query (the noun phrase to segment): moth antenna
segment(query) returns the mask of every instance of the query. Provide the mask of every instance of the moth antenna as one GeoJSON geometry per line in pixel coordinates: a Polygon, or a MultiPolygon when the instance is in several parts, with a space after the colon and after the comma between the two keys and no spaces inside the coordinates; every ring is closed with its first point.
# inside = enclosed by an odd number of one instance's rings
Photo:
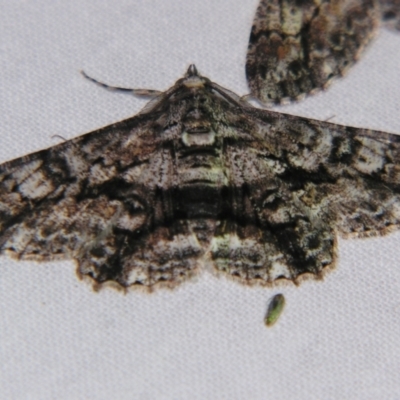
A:
{"type": "Polygon", "coordinates": [[[148,89],[139,89],[127,88],[112,86],[99,81],[89,76],[82,70],[81,69],[81,74],[87,79],[92,82],[108,90],[116,92],[117,91],[119,92],[130,93],[136,96],[143,97],[152,98],[156,97],[162,93],[161,91],[148,89]]]}
{"type": "Polygon", "coordinates": [[[69,140],[60,135],[56,134],[54,135],[52,135],[51,138],[58,138],[64,141],[64,142],[69,140]]]}

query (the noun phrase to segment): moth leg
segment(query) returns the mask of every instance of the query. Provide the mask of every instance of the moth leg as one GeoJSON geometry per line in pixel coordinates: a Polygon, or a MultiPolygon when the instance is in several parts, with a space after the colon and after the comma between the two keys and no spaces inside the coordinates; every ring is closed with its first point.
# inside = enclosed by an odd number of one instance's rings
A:
{"type": "MultiPolygon", "coordinates": [[[[253,105],[249,102],[251,101],[254,101],[259,102],[259,100],[250,93],[245,95],[244,95],[240,97],[240,103],[246,106],[251,106],[253,105]]],[[[262,104],[264,108],[266,108],[264,104],[260,103],[262,104]]]]}
{"type": "Polygon", "coordinates": [[[261,105],[263,109],[267,109],[267,110],[271,109],[276,105],[272,104],[269,104],[261,102],[260,101],[259,99],[252,94],[250,93],[251,94],[247,94],[240,97],[240,103],[243,105],[253,107],[251,103],[251,101],[253,101],[261,105]]]}
{"type": "Polygon", "coordinates": [[[136,96],[144,97],[149,98],[153,98],[159,96],[162,92],[160,91],[148,89],[138,89],[126,88],[111,86],[107,84],[101,82],[87,75],[84,71],[80,71],[83,76],[87,79],[104,88],[111,91],[117,91],[126,93],[130,93],[136,96]]]}

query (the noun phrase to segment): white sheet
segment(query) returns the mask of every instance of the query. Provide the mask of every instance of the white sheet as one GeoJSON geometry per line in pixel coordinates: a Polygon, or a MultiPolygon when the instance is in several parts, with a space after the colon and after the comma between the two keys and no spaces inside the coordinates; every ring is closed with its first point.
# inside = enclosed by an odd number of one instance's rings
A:
{"type": "MultiPolygon", "coordinates": [[[[75,277],[73,262],[34,263],[13,261],[0,256],[0,397],[6,399],[216,399],[400,399],[400,232],[387,237],[339,242],[340,260],[337,269],[322,282],[305,282],[299,287],[290,286],[276,289],[250,288],[206,274],[174,291],[161,291],[151,294],[132,292],[125,296],[111,289],[96,293],[75,277]],[[264,327],[263,320],[268,300],[279,291],[286,296],[287,306],[278,323],[271,330],[264,327]]],[[[121,0],[15,1],[0,0],[0,158],[1,162],[56,144],[61,140],[53,135],[71,138],[135,114],[146,102],[127,95],[109,93],[83,79],[79,73],[80,68],[98,79],[114,85],[166,89],[182,76],[189,64],[194,62],[202,74],[239,94],[247,93],[244,69],[246,47],[257,0],[121,0]]],[[[326,92],[295,105],[281,107],[282,111],[319,119],[332,118],[333,122],[400,133],[400,35],[382,31],[366,55],[344,80],[339,81],[326,92]]]]}

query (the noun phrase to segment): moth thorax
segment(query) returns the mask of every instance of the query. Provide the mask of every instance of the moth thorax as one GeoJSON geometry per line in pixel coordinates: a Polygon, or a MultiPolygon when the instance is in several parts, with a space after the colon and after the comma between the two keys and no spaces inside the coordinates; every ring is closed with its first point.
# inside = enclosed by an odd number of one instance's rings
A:
{"type": "Polygon", "coordinates": [[[199,131],[185,130],[182,135],[182,140],[185,146],[191,147],[192,146],[209,146],[214,144],[215,140],[215,132],[212,130],[206,131],[199,129],[199,131]]]}
{"type": "Polygon", "coordinates": [[[204,88],[204,78],[197,76],[191,76],[187,78],[186,78],[183,83],[184,85],[185,86],[190,89],[195,89],[204,88]]]}
{"type": "Polygon", "coordinates": [[[207,116],[203,111],[196,108],[187,114],[183,122],[183,127],[182,140],[184,144],[189,147],[192,146],[209,146],[214,144],[215,140],[215,132],[212,128],[212,124],[207,116]]]}

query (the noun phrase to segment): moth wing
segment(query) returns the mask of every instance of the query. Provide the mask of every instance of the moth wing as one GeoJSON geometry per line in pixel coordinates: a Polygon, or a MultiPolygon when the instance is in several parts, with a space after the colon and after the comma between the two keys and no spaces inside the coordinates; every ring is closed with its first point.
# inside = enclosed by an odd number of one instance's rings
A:
{"type": "Polygon", "coordinates": [[[233,186],[245,188],[234,198],[235,208],[239,210],[214,238],[210,254],[216,270],[229,275],[243,283],[273,283],[282,279],[297,282],[306,277],[320,278],[335,265],[337,257],[337,234],[346,237],[361,237],[384,234],[399,228],[400,224],[400,136],[364,129],[347,127],[264,110],[246,109],[247,118],[258,127],[254,131],[255,142],[251,145],[248,141],[246,149],[236,148],[231,158],[230,173],[238,182],[233,186]]]}
{"type": "Polygon", "coordinates": [[[344,236],[367,236],[384,234],[398,228],[400,224],[400,136],[388,133],[359,128],[348,127],[330,123],[266,111],[253,111],[263,119],[263,135],[266,145],[273,156],[283,161],[279,177],[299,193],[302,204],[311,207],[339,233],[344,236]]]}
{"type": "Polygon", "coordinates": [[[400,31],[400,0],[380,0],[380,4],[381,12],[382,22],[385,27],[390,29],[400,31]]]}
{"type": "Polygon", "coordinates": [[[193,274],[200,248],[188,231],[172,234],[169,228],[154,229],[154,220],[163,218],[165,199],[157,199],[158,189],[170,185],[173,178],[172,161],[164,147],[164,140],[159,133],[160,115],[158,120],[145,114],[114,124],[41,151],[8,162],[0,166],[0,252],[22,259],[46,260],[61,259],[75,259],[78,264],[78,272],[82,275],[88,275],[99,283],[114,281],[125,287],[130,285],[151,286],[157,283],[176,284],[193,274]]]}
{"type": "Polygon", "coordinates": [[[298,99],[305,95],[327,87],[335,77],[343,75],[357,60],[378,29],[380,17],[379,6],[375,0],[340,0],[320,2],[313,0],[299,3],[294,0],[261,0],[254,19],[250,37],[246,63],[246,72],[251,94],[266,104],[279,103],[298,99]]]}
{"type": "MultiPolygon", "coordinates": [[[[301,193],[285,175],[286,165],[284,156],[279,151],[285,152],[280,143],[281,138],[274,136],[273,128],[277,121],[271,121],[271,125],[262,123],[258,128],[259,137],[252,143],[248,142],[242,147],[240,143],[226,147],[225,157],[233,190],[230,196],[231,214],[221,221],[212,242],[210,250],[210,257],[216,271],[230,276],[241,283],[250,284],[271,284],[281,280],[289,280],[297,282],[306,277],[321,277],[326,269],[334,266],[336,259],[336,241],[334,228],[307,204],[301,204],[301,193]]],[[[264,111],[252,109],[250,118],[255,121],[254,114],[264,111]]]]}

